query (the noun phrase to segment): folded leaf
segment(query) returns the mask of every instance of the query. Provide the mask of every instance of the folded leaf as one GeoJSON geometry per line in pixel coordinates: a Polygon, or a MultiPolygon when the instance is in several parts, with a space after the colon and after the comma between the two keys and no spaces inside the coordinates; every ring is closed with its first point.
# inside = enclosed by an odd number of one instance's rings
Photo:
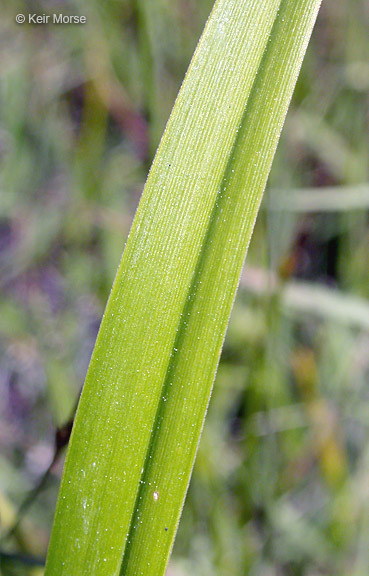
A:
{"type": "Polygon", "coordinates": [[[288,105],[318,10],[320,0],[219,0],[215,5],[186,76],[152,166],[107,305],[85,383],[68,452],[49,549],[46,576],[162,575],[165,571],[187,489],[219,357],[241,270],[288,105]]]}

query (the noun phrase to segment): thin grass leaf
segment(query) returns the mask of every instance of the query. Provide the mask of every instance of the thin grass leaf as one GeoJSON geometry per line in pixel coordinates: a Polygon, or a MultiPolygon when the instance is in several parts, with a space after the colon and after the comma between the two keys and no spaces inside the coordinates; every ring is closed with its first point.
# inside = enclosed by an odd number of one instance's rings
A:
{"type": "Polygon", "coordinates": [[[303,281],[292,281],[280,283],[276,277],[261,269],[250,268],[242,273],[240,286],[254,294],[264,295],[269,294],[278,294],[283,310],[301,320],[301,315],[312,316],[328,321],[364,330],[369,332],[369,304],[365,299],[352,295],[344,293],[334,288],[320,285],[316,283],[303,281]]]}
{"type": "Polygon", "coordinates": [[[365,183],[357,185],[289,190],[280,191],[278,190],[273,190],[269,198],[268,209],[275,211],[284,211],[300,213],[313,212],[342,212],[358,210],[367,210],[369,207],[369,185],[365,183]]]}
{"type": "Polygon", "coordinates": [[[187,489],[225,332],[243,263],[289,101],[318,10],[320,0],[218,0],[209,19],[176,102],[147,181],[103,319],[83,391],[67,456],[48,555],[46,575],[161,575],[165,571],[187,489]]]}

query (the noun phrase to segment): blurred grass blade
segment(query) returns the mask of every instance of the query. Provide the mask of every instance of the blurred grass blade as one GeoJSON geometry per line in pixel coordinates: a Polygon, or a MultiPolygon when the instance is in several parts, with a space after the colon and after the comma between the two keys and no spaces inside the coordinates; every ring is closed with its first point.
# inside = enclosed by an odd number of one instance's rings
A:
{"type": "Polygon", "coordinates": [[[369,184],[365,184],[346,186],[340,186],[320,188],[313,188],[281,191],[277,190],[272,190],[267,208],[276,211],[284,211],[300,213],[313,212],[342,212],[358,210],[367,210],[369,207],[369,184]]]}
{"type": "Polygon", "coordinates": [[[81,398],[64,472],[49,550],[46,575],[162,575],[165,570],[186,493],[221,348],[240,273],[287,108],[318,9],[319,0],[219,0],[215,6],[186,76],[152,167],[106,309],[81,398]]]}
{"type": "Polygon", "coordinates": [[[299,281],[292,281],[280,283],[277,276],[273,276],[270,271],[249,267],[241,275],[241,287],[254,294],[265,296],[265,294],[280,294],[280,302],[285,312],[301,320],[301,315],[313,316],[336,323],[369,331],[369,304],[365,299],[342,292],[334,288],[323,286],[313,282],[299,281]]]}

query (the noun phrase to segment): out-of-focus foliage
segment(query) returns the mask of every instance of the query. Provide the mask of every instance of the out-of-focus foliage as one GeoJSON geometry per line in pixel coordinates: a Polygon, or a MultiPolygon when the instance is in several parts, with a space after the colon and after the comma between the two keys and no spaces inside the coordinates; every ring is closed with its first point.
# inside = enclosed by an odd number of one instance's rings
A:
{"type": "MultiPolygon", "coordinates": [[[[231,321],[204,433],[169,572],[171,576],[203,575],[306,576],[366,576],[369,559],[369,435],[368,222],[369,158],[368,119],[369,68],[367,64],[369,12],[367,0],[325,0],[306,58],[274,166],[231,321]],[[314,188],[314,205],[304,202],[305,188],[314,188]],[[286,194],[295,193],[295,209],[286,210],[286,194]]],[[[6,536],[16,521],[18,508],[53,460],[56,430],[69,420],[81,387],[103,309],[150,162],[212,2],[208,0],[99,1],[32,3],[33,12],[75,12],[88,16],[86,26],[16,26],[15,15],[29,10],[29,3],[15,1],[1,7],[0,54],[0,162],[0,398],[0,574],[42,575],[38,562],[45,555],[61,470],[60,457],[12,536],[6,536]]]]}

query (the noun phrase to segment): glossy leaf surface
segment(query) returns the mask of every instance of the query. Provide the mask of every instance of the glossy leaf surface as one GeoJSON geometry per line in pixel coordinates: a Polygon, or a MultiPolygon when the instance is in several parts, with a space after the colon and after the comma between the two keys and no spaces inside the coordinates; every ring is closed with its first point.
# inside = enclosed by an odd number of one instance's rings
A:
{"type": "Polygon", "coordinates": [[[165,571],[187,489],[231,309],[244,260],[288,105],[318,10],[320,0],[219,0],[214,7],[181,89],[149,175],[102,322],[79,407],[64,472],[51,539],[46,572],[47,576],[160,575],[165,571]]]}

